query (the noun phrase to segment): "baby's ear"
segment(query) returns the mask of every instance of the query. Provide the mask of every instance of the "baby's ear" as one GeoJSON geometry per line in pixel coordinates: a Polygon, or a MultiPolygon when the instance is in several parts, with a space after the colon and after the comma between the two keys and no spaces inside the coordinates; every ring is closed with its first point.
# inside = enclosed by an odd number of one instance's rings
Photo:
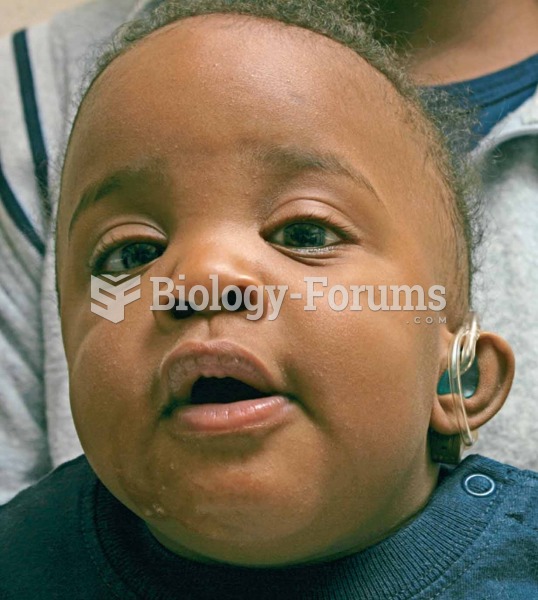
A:
{"type": "MultiPolygon", "coordinates": [[[[504,339],[497,335],[489,332],[482,332],[477,342],[476,351],[476,358],[478,370],[478,381],[475,392],[469,397],[465,397],[465,407],[471,432],[477,430],[494,416],[501,409],[510,390],[515,370],[515,361],[511,347],[504,339]]],[[[439,434],[446,435],[453,435],[459,432],[452,396],[446,387],[441,385],[433,405],[430,422],[430,427],[439,434]]]]}

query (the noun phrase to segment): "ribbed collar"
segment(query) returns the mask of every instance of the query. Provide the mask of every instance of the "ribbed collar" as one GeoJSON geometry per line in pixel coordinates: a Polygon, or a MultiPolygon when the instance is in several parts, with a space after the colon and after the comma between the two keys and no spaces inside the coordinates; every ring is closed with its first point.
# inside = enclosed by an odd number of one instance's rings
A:
{"type": "Polygon", "coordinates": [[[179,598],[220,600],[246,598],[262,599],[284,597],[326,600],[412,598],[446,574],[454,563],[468,551],[491,521],[509,478],[509,468],[474,454],[467,458],[450,473],[444,469],[438,486],[426,507],[407,525],[392,536],[363,552],[327,563],[305,566],[274,569],[244,568],[225,565],[208,565],[180,558],[163,548],[152,536],[142,521],[122,505],[95,478],[86,488],[82,498],[81,517],[86,546],[103,577],[121,598],[141,598],[145,600],[175,597],[179,598]],[[486,497],[473,496],[464,491],[462,483],[468,474],[484,473],[496,481],[496,492],[486,497]]]}

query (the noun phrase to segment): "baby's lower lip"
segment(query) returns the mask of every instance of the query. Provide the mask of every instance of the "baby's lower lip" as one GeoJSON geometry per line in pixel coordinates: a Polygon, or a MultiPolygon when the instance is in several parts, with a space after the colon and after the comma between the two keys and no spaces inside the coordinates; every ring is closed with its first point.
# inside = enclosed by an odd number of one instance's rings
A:
{"type": "Polygon", "coordinates": [[[179,407],[167,418],[174,434],[181,435],[189,434],[202,435],[245,434],[249,432],[259,433],[285,423],[289,416],[292,404],[288,398],[279,395],[222,404],[211,404],[189,405],[179,407]]]}

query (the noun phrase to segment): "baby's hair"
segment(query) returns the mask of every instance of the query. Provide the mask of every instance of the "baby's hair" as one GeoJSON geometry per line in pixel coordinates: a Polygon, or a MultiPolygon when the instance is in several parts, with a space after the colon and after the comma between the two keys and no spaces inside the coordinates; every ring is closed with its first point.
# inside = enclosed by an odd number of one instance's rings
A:
{"type": "Polygon", "coordinates": [[[174,0],[151,2],[139,18],[121,27],[116,33],[110,45],[98,59],[84,87],[82,101],[94,83],[112,62],[155,31],[185,18],[214,14],[240,15],[275,21],[315,32],[351,49],[385,77],[391,83],[410,109],[413,124],[425,137],[427,158],[433,161],[441,176],[441,199],[444,211],[448,216],[449,242],[446,246],[450,273],[447,304],[451,324],[456,328],[470,305],[472,276],[474,272],[474,257],[481,235],[479,224],[480,205],[475,184],[464,147],[460,141],[462,132],[467,131],[452,103],[444,96],[421,89],[411,83],[396,53],[387,45],[377,40],[373,25],[372,13],[376,2],[341,0],[174,0]]]}

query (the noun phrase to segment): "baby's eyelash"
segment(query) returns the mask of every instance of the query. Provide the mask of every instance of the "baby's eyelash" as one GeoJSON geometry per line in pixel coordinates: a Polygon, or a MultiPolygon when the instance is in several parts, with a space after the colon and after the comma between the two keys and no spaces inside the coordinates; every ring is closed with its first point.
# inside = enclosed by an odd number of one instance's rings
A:
{"type": "MultiPolygon", "coordinates": [[[[313,211],[311,212],[307,212],[297,216],[296,218],[289,218],[283,221],[276,226],[272,227],[273,232],[289,224],[296,223],[307,223],[323,225],[333,231],[342,238],[342,241],[347,242],[358,241],[357,233],[352,226],[337,222],[331,218],[325,215],[320,215],[313,211]]],[[[321,249],[312,248],[313,251],[318,251],[321,249]]],[[[325,248],[327,251],[331,246],[325,248]]]]}
{"type": "Polygon", "coordinates": [[[121,235],[114,232],[109,233],[106,243],[101,240],[92,254],[88,263],[88,267],[92,274],[95,275],[99,274],[102,270],[103,266],[112,253],[120,248],[129,244],[144,243],[152,243],[159,244],[155,239],[150,239],[146,236],[121,235]]]}
{"type": "Polygon", "coordinates": [[[104,262],[110,253],[122,244],[119,243],[122,241],[121,236],[117,236],[113,233],[110,233],[109,240],[105,243],[100,241],[91,255],[87,266],[94,274],[104,262]]]}
{"type": "MultiPolygon", "coordinates": [[[[333,230],[345,240],[350,240],[357,236],[352,227],[344,224],[336,223],[334,220],[327,216],[321,216],[314,213],[305,214],[304,222],[317,224],[318,223],[322,224],[333,230]]],[[[301,222],[303,219],[301,217],[301,222]]]]}
{"type": "Polygon", "coordinates": [[[325,215],[318,215],[314,212],[310,212],[305,214],[301,217],[301,221],[317,223],[321,223],[325,225],[334,229],[340,230],[340,229],[344,230],[344,227],[334,222],[334,220],[329,217],[325,215]]]}

